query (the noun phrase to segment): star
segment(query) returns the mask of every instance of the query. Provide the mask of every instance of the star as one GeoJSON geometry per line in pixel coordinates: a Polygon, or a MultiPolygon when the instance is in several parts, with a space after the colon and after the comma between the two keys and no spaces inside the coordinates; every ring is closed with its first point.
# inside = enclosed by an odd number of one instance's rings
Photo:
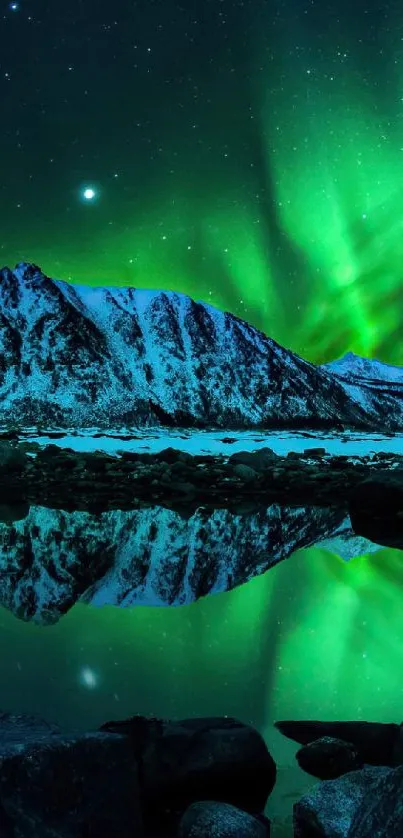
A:
{"type": "Polygon", "coordinates": [[[86,187],[83,191],[82,196],[83,194],[83,198],[87,201],[91,201],[96,197],[96,193],[94,189],[91,187],[86,187]]]}

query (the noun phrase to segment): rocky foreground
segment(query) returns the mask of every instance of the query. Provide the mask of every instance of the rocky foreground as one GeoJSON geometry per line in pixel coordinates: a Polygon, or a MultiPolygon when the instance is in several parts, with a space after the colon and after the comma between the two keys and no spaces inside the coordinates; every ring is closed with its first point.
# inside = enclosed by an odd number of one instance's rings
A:
{"type": "MultiPolygon", "coordinates": [[[[139,716],[104,723],[99,729],[86,732],[66,731],[37,717],[0,712],[0,838],[212,838],[270,838],[270,822],[263,813],[276,782],[277,767],[262,737],[255,729],[232,718],[197,718],[175,721],[139,716]]],[[[397,838],[403,834],[403,725],[356,722],[278,722],[276,727],[287,736],[304,745],[296,756],[301,767],[315,777],[328,778],[318,783],[293,806],[293,838],[397,838]]]]}
{"type": "Polygon", "coordinates": [[[244,507],[245,502],[249,504],[278,502],[287,504],[347,507],[356,487],[368,478],[389,479],[391,474],[403,483],[403,456],[384,454],[363,457],[331,456],[322,448],[307,449],[301,454],[291,452],[285,457],[275,454],[269,447],[253,452],[239,452],[228,457],[209,455],[192,455],[169,447],[157,454],[122,452],[118,458],[102,452],[81,453],[52,444],[42,447],[38,444],[8,440],[3,433],[0,443],[0,502],[21,501],[56,508],[83,510],[94,512],[111,509],[132,509],[142,505],[160,505],[170,508],[196,509],[199,505],[230,508],[244,507]]]}
{"type": "Polygon", "coordinates": [[[400,838],[403,834],[403,724],[387,724],[357,721],[335,722],[307,721],[280,721],[275,726],[286,736],[303,745],[296,755],[300,767],[308,773],[323,780],[317,784],[294,805],[293,814],[294,838],[400,838]]]}
{"type": "Polygon", "coordinates": [[[231,718],[201,718],[173,722],[139,716],[123,721],[109,722],[90,732],[67,732],[36,717],[0,713],[0,838],[132,838],[201,838],[216,835],[250,838],[269,838],[271,826],[262,813],[276,779],[276,767],[258,731],[231,718]]]}

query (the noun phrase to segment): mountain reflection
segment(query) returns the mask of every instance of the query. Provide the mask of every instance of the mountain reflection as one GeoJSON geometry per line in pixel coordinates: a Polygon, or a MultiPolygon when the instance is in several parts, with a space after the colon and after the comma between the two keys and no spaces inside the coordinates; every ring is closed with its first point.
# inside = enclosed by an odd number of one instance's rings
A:
{"type": "Polygon", "coordinates": [[[295,550],[322,543],[346,558],[380,548],[354,535],[344,510],[327,507],[289,507],[274,504],[247,514],[237,514],[226,509],[207,509],[201,506],[188,516],[160,506],[127,511],[111,510],[96,515],[81,511],[70,512],[32,505],[24,518],[17,509],[14,522],[9,512],[0,525],[0,603],[18,617],[44,625],[54,623],[79,600],[96,606],[109,605],[124,607],[139,605],[167,606],[188,604],[203,596],[230,590],[265,572],[292,554],[295,550]]]}

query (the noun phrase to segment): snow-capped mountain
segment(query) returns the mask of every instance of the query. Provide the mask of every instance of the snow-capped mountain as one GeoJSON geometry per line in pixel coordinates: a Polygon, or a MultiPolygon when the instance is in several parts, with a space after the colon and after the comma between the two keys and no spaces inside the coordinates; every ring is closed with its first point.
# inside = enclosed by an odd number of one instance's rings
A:
{"type": "Polygon", "coordinates": [[[329,363],[322,365],[322,368],[330,371],[338,376],[349,380],[356,379],[360,379],[361,383],[365,378],[365,383],[370,385],[373,383],[377,384],[381,381],[392,383],[403,384],[403,368],[385,363],[375,359],[370,359],[359,356],[350,351],[338,359],[329,363]]]}
{"type": "MultiPolygon", "coordinates": [[[[100,606],[132,607],[137,605],[164,606],[189,604],[202,596],[232,589],[265,572],[279,562],[290,557],[295,550],[315,545],[334,549],[332,538],[344,538],[344,558],[357,554],[350,522],[343,510],[329,507],[285,507],[274,504],[251,515],[236,514],[225,509],[207,510],[201,507],[189,516],[157,506],[133,511],[114,510],[95,515],[80,511],[69,512],[32,505],[26,517],[11,524],[0,523],[0,604],[22,619],[43,624],[54,623],[78,601],[100,606]],[[348,551],[348,540],[354,542],[348,551]]],[[[361,538],[360,549],[362,553],[382,549],[361,538]]]]}
{"type": "Polygon", "coordinates": [[[403,429],[403,368],[387,364],[376,359],[363,358],[349,351],[339,359],[317,368],[331,372],[337,381],[341,383],[346,394],[354,400],[358,401],[366,411],[373,430],[390,431],[398,431],[403,429]]]}
{"type": "Polygon", "coordinates": [[[49,278],[35,265],[20,262],[13,271],[7,268],[0,270],[0,424],[76,426],[157,425],[208,428],[295,427],[330,428],[339,426],[389,430],[403,428],[403,387],[388,393],[384,381],[357,386],[326,366],[319,367],[300,358],[240,319],[180,293],[119,287],[94,287],[75,285],[49,278]]]}

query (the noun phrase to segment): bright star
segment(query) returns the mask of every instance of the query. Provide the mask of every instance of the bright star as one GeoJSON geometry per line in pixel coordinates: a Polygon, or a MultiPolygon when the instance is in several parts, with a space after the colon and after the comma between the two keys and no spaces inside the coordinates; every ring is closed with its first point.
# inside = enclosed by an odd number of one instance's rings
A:
{"type": "Polygon", "coordinates": [[[10,3],[9,2],[9,6],[10,10],[14,11],[18,11],[19,9],[19,3],[14,1],[10,3]]]}
{"type": "Polygon", "coordinates": [[[83,196],[85,200],[89,201],[93,200],[96,194],[94,189],[90,187],[88,187],[83,190],[83,196]]]}

